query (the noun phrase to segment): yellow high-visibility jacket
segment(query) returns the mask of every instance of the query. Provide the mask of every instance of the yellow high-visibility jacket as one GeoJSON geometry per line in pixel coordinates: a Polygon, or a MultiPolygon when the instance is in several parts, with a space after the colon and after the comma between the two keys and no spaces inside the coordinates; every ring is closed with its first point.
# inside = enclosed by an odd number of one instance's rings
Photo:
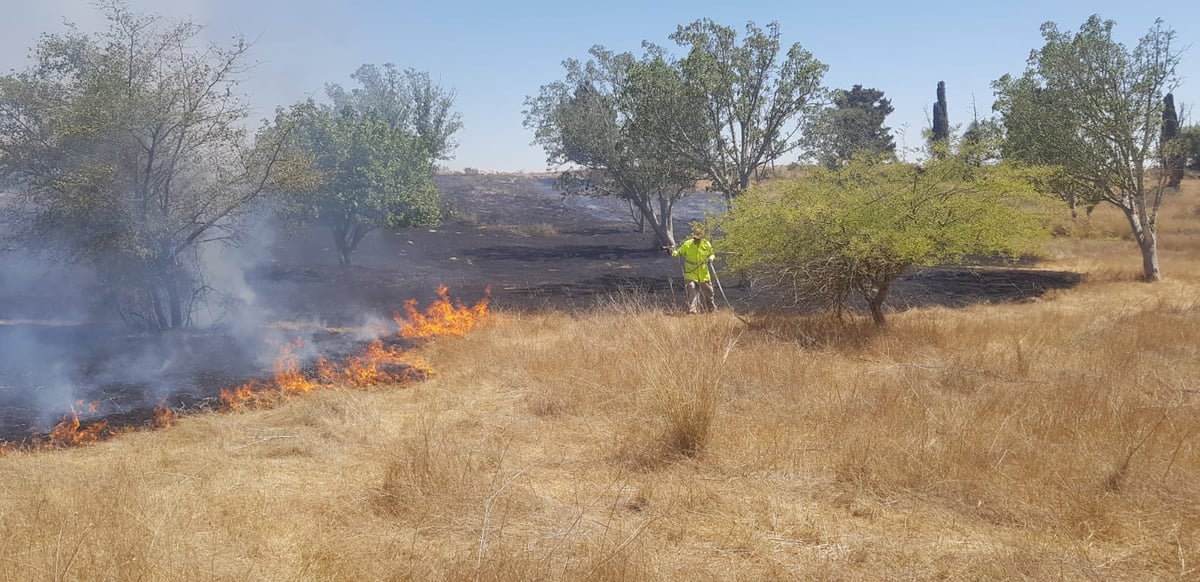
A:
{"type": "Polygon", "coordinates": [[[689,281],[706,282],[710,280],[710,275],[707,263],[710,257],[714,256],[714,251],[710,242],[702,238],[698,244],[694,238],[689,238],[677,248],[671,252],[672,256],[684,256],[684,278],[689,281]]]}

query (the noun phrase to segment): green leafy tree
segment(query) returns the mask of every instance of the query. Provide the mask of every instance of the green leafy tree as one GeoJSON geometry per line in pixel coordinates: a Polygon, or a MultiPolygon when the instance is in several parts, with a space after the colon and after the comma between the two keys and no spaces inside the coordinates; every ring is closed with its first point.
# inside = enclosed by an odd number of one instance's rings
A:
{"type": "Polygon", "coordinates": [[[705,19],[678,28],[670,38],[687,51],[674,65],[679,72],[678,94],[669,101],[679,106],[663,110],[650,122],[665,148],[684,159],[703,172],[715,191],[721,192],[729,202],[748,188],[752,179],[760,178],[770,163],[801,146],[801,130],[820,109],[819,102],[825,96],[821,81],[827,68],[796,42],[782,54],[778,23],[770,23],[765,30],[749,22],[740,43],[736,30],[705,19]],[[700,124],[691,123],[696,113],[700,114],[700,124]]]}
{"type": "Polygon", "coordinates": [[[250,145],[244,126],[250,111],[235,88],[246,67],[247,44],[240,40],[227,47],[202,43],[199,24],[130,11],[125,3],[113,0],[100,5],[110,26],[98,34],[85,34],[70,25],[65,33],[44,35],[33,53],[35,61],[29,69],[0,77],[0,179],[18,185],[22,218],[17,235],[28,246],[49,251],[57,258],[91,264],[101,276],[112,306],[132,329],[158,332],[187,326],[207,294],[198,250],[202,245],[233,241],[241,231],[238,218],[273,185],[282,129],[275,138],[250,145]]]}
{"type": "Polygon", "coordinates": [[[1067,97],[1039,84],[1031,76],[1013,77],[1006,75],[992,83],[997,98],[992,108],[1000,115],[1000,130],[1003,134],[1000,147],[1001,158],[1008,161],[1050,168],[1042,184],[1043,191],[1052,193],[1067,202],[1073,219],[1077,216],[1079,206],[1083,205],[1089,214],[1099,202],[1095,195],[1095,188],[1085,177],[1069,172],[1070,150],[1076,138],[1077,126],[1068,118],[1058,115],[1055,111],[1055,102],[1067,97]]]}
{"type": "Polygon", "coordinates": [[[809,154],[826,167],[833,169],[845,163],[855,156],[892,159],[895,154],[895,144],[889,128],[884,125],[886,117],[895,110],[881,90],[855,85],[849,90],[838,90],[833,93],[832,107],[827,108],[815,119],[807,137],[809,144],[809,154]]]}
{"type": "Polygon", "coordinates": [[[672,210],[676,202],[693,189],[700,174],[688,163],[662,147],[647,119],[657,115],[665,107],[677,107],[670,100],[677,96],[678,74],[659,56],[648,56],[640,61],[628,53],[614,53],[598,46],[590,50],[591,58],[586,63],[571,59],[564,62],[565,79],[541,87],[539,94],[526,100],[525,125],[535,131],[535,142],[544,147],[551,165],[568,165],[559,175],[558,185],[567,194],[613,197],[627,201],[637,209],[637,215],[652,227],[659,245],[674,245],[672,210]]]}
{"type": "Polygon", "coordinates": [[[1054,22],[1041,26],[1045,45],[1032,53],[1022,79],[1003,77],[995,83],[999,99],[1016,105],[1028,104],[1031,93],[1039,98],[1033,106],[1017,115],[1007,115],[1004,121],[1010,140],[1014,134],[1033,140],[1045,126],[1054,130],[1048,132],[1059,150],[1053,155],[1065,175],[1081,189],[1080,195],[1087,204],[1107,202],[1123,211],[1142,256],[1143,278],[1147,281],[1161,280],[1157,248],[1157,217],[1168,178],[1165,172],[1148,172],[1148,166],[1159,160],[1164,95],[1175,85],[1180,52],[1174,45],[1175,34],[1158,20],[1131,50],[1112,38],[1114,23],[1093,15],[1074,33],[1060,31],[1054,22]]]}
{"type": "Polygon", "coordinates": [[[348,91],[339,84],[327,84],[326,93],[336,109],[352,108],[362,114],[372,114],[384,120],[393,127],[418,136],[434,160],[449,160],[457,146],[452,136],[462,128],[461,115],[452,109],[456,95],[454,91],[434,83],[428,73],[412,69],[398,70],[394,64],[388,63],[381,67],[373,64],[364,64],[351,76],[359,85],[348,91]]]}
{"type": "Polygon", "coordinates": [[[288,207],[296,217],[328,226],[333,237],[340,265],[349,267],[353,252],[368,233],[379,228],[395,228],[437,224],[440,219],[439,207],[440,197],[432,180],[433,162],[420,137],[394,126],[381,116],[352,109],[318,105],[310,100],[278,114],[276,126],[292,128],[289,136],[287,154],[301,172],[308,171],[308,179],[293,179],[288,207]]]}
{"type": "Polygon", "coordinates": [[[998,122],[992,119],[974,119],[963,134],[956,152],[968,163],[977,167],[997,162],[1001,159],[1001,148],[1003,132],[1002,128],[998,122]]]}
{"type": "Polygon", "coordinates": [[[1180,132],[1180,149],[1185,161],[1186,167],[1193,170],[1200,170],[1200,126],[1194,125],[1183,127],[1180,132]]]}
{"type": "Polygon", "coordinates": [[[969,255],[1018,254],[1034,251],[1047,233],[1036,203],[1040,198],[1024,174],[1006,167],[973,167],[960,157],[948,157],[919,166],[901,163],[871,163],[856,159],[837,171],[824,169],[802,179],[769,183],[746,194],[718,223],[725,236],[719,243],[729,254],[730,270],[745,274],[757,288],[776,290],[796,304],[821,304],[842,311],[853,296],[864,300],[876,325],[885,324],[884,303],[895,281],[910,268],[959,262],[969,255]]]}

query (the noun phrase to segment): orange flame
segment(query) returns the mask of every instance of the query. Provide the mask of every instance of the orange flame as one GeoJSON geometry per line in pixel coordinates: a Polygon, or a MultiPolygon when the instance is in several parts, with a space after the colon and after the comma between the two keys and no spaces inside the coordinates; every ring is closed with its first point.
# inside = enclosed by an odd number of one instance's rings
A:
{"type": "Polygon", "coordinates": [[[226,412],[245,408],[254,409],[261,409],[270,408],[286,400],[287,396],[274,381],[252,380],[232,389],[222,389],[220,393],[220,400],[224,405],[220,412],[226,412]]]}
{"type": "Polygon", "coordinates": [[[167,406],[165,401],[160,401],[159,405],[153,409],[153,418],[147,423],[149,427],[154,429],[167,428],[174,425],[179,418],[179,414],[167,406]]]}
{"type": "Polygon", "coordinates": [[[357,388],[361,388],[385,384],[404,384],[428,377],[430,373],[429,367],[421,362],[412,363],[409,356],[401,350],[384,347],[382,340],[376,340],[370,344],[364,353],[348,358],[343,366],[338,367],[323,358],[318,363],[318,376],[324,384],[343,385],[357,388]]]}
{"type": "Polygon", "coordinates": [[[316,389],[317,385],[308,380],[302,373],[299,360],[294,353],[295,349],[303,345],[303,341],[298,339],[290,344],[284,346],[280,358],[275,361],[274,366],[275,377],[273,382],[280,392],[288,395],[295,394],[304,394],[316,389]]]}
{"type": "Polygon", "coordinates": [[[488,296],[483,298],[473,306],[468,307],[459,302],[450,300],[447,287],[443,285],[437,288],[438,299],[427,308],[423,314],[416,309],[417,300],[409,299],[403,304],[404,315],[395,314],[394,319],[400,327],[400,335],[407,339],[422,339],[446,335],[461,336],[470,331],[488,315],[488,296]]]}
{"type": "MultiPolygon", "coordinates": [[[[302,339],[282,346],[280,357],[273,364],[274,374],[270,380],[252,380],[237,387],[220,390],[221,412],[247,408],[270,408],[296,395],[306,394],[316,389],[343,386],[362,388],[383,384],[404,384],[432,377],[433,369],[420,358],[396,348],[385,347],[383,340],[372,341],[363,353],[347,358],[339,364],[320,357],[314,380],[305,375],[295,350],[302,345],[302,339]]],[[[402,305],[405,315],[395,314],[394,319],[399,327],[399,335],[407,339],[424,339],[443,335],[462,336],[478,325],[488,314],[488,296],[470,307],[450,299],[448,290],[444,285],[437,289],[438,299],[422,313],[417,310],[417,301],[411,298],[402,305]]],[[[60,446],[92,444],[123,431],[109,430],[107,421],[94,422],[84,428],[76,408],[71,406],[71,415],[65,416],[50,432],[46,446],[60,446]]],[[[166,428],[176,423],[180,415],[162,401],[153,411],[153,418],[145,423],[148,428],[166,428]]],[[[0,441],[0,456],[17,449],[12,443],[0,441]]],[[[92,402],[86,406],[90,412],[95,412],[101,407],[101,402],[92,402]]],[[[81,400],[75,404],[82,409],[85,403],[81,400]]]]}
{"type": "MultiPolygon", "coordinates": [[[[232,389],[221,389],[220,400],[224,405],[223,412],[246,408],[270,408],[295,395],[308,393],[318,388],[332,388],[342,386],[362,388],[384,384],[404,384],[430,377],[434,373],[426,363],[399,349],[385,347],[383,340],[372,341],[364,352],[335,363],[323,357],[316,362],[315,381],[304,375],[293,351],[302,343],[298,340],[284,348],[275,365],[275,376],[268,381],[254,380],[232,389]]],[[[423,312],[418,311],[416,299],[407,300],[403,307],[405,315],[395,314],[394,319],[399,327],[399,335],[407,339],[421,339],[445,335],[462,336],[477,326],[488,314],[488,300],[486,296],[470,308],[450,299],[448,288],[441,286],[437,289],[438,299],[423,312]]]]}
{"type": "MultiPolygon", "coordinates": [[[[66,415],[50,432],[49,441],[52,446],[88,445],[98,442],[104,437],[107,426],[107,421],[101,421],[93,423],[83,428],[76,409],[72,406],[70,415],[66,415]]],[[[93,412],[99,407],[99,403],[93,403],[88,408],[93,412]]]]}
{"type": "Polygon", "coordinates": [[[255,388],[261,385],[256,381],[250,381],[236,388],[230,389],[222,388],[220,394],[220,400],[224,405],[223,411],[238,409],[243,407],[252,402],[256,401],[256,396],[259,391],[255,388]]]}
{"type": "Polygon", "coordinates": [[[302,372],[299,360],[293,351],[304,343],[299,339],[282,347],[280,357],[273,363],[274,377],[269,381],[252,380],[234,389],[221,389],[220,400],[225,406],[224,411],[245,408],[268,408],[296,394],[304,394],[316,389],[318,385],[309,380],[302,372]]]}

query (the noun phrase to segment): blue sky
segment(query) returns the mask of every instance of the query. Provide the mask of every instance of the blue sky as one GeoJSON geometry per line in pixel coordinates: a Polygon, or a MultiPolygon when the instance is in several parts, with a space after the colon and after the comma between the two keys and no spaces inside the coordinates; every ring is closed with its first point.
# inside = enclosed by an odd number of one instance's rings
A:
{"type": "MultiPolygon", "coordinates": [[[[981,116],[989,114],[993,98],[989,83],[1005,73],[1020,74],[1030,50],[1041,46],[1039,27],[1044,21],[1056,21],[1063,30],[1075,30],[1093,12],[1117,21],[1116,36],[1130,46],[1160,17],[1177,32],[1180,46],[1196,45],[1200,38],[1200,5],[1176,1],[1018,1],[979,3],[968,1],[885,2],[651,1],[610,0],[606,2],[388,2],[380,0],[130,0],[132,6],[172,16],[188,16],[207,26],[205,35],[219,42],[241,33],[255,42],[251,57],[259,63],[243,86],[262,118],[276,107],[322,93],[324,82],[350,83],[349,75],[362,63],[390,63],[427,71],[444,86],[455,88],[464,124],[455,158],[446,164],[451,168],[545,171],[545,157],[521,122],[524,97],[562,76],[561,60],[584,57],[592,45],[639,53],[642,39],[673,48],[668,36],[680,25],[705,17],[739,29],[747,22],[779,21],[784,45],[797,42],[829,66],[825,86],[844,89],[856,84],[882,89],[895,108],[887,124],[904,135],[896,143],[919,146],[921,130],[928,126],[937,81],[946,81],[951,124],[966,124],[972,117],[972,99],[981,116]]],[[[27,66],[27,51],[41,32],[61,30],[65,18],[93,31],[104,23],[88,0],[2,0],[5,18],[0,24],[0,72],[27,66]]],[[[1200,47],[1192,46],[1184,54],[1176,100],[1188,106],[1200,100],[1200,47]]]]}

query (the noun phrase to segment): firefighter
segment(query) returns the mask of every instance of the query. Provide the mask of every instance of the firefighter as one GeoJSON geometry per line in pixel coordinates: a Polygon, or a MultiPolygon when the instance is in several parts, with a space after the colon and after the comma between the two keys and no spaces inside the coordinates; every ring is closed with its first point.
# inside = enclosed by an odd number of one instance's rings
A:
{"type": "Polygon", "coordinates": [[[711,242],[705,238],[705,233],[702,225],[694,224],[690,238],[676,248],[665,247],[673,257],[682,256],[684,260],[684,278],[687,291],[688,314],[698,313],[702,306],[706,312],[716,312],[716,306],[713,285],[710,274],[709,264],[716,257],[711,242]]]}

